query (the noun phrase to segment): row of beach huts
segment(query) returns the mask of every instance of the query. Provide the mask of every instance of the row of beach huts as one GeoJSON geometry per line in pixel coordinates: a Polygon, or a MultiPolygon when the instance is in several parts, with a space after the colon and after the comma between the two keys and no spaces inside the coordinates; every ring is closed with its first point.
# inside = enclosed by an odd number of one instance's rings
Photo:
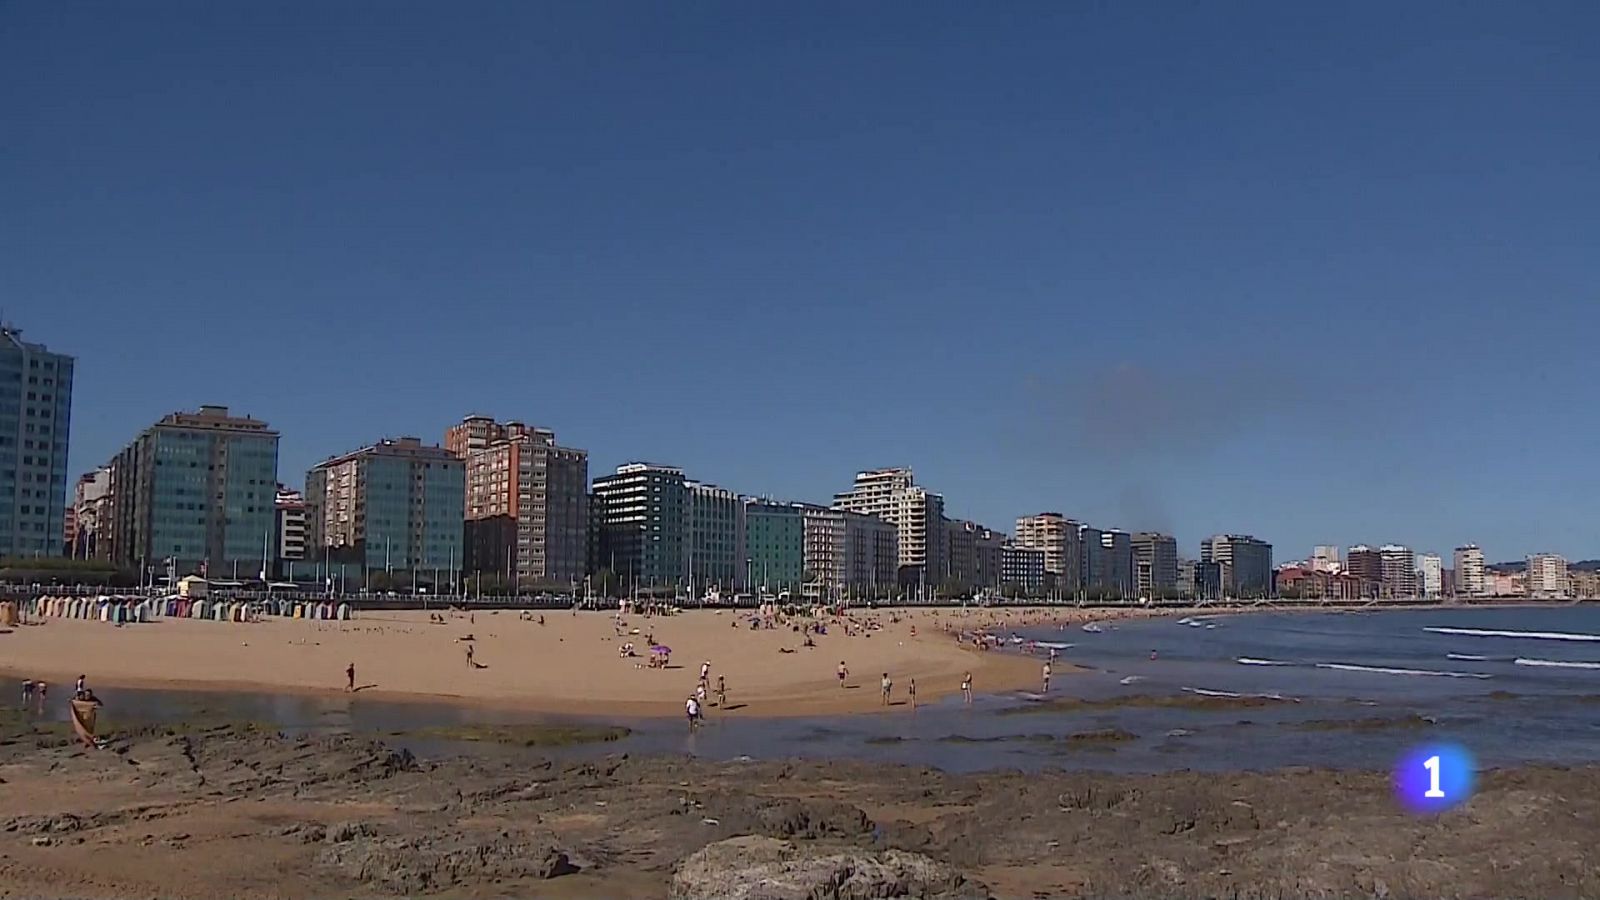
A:
{"type": "Polygon", "coordinates": [[[248,602],[223,599],[198,599],[176,595],[158,598],[101,595],[96,597],[74,597],[44,596],[6,603],[13,606],[23,618],[57,618],[95,620],[120,624],[147,623],[162,618],[188,618],[229,622],[253,622],[266,616],[319,620],[348,620],[353,616],[350,604],[330,601],[265,600],[248,602]]]}

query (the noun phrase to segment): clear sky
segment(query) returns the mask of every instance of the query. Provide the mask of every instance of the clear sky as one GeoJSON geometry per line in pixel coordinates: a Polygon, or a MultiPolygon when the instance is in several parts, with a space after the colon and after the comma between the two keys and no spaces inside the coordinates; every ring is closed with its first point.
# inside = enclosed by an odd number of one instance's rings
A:
{"type": "Polygon", "coordinates": [[[71,463],[74,475],[102,462],[162,413],[214,402],[267,420],[282,431],[280,479],[298,485],[308,465],[388,435],[433,440],[468,411],[540,423],[590,453],[594,475],[631,458],[667,462],[739,491],[824,502],[861,468],[911,464],[949,511],[1009,531],[1016,515],[1054,509],[1105,526],[1172,530],[1190,557],[1204,533],[1242,530],[1276,543],[1278,560],[1309,554],[1311,543],[1400,542],[1444,553],[1470,539],[1497,560],[1542,550],[1599,557],[1600,393],[1600,3],[1582,2],[569,3],[207,2],[0,4],[0,307],[30,337],[78,357],[71,463]]]}

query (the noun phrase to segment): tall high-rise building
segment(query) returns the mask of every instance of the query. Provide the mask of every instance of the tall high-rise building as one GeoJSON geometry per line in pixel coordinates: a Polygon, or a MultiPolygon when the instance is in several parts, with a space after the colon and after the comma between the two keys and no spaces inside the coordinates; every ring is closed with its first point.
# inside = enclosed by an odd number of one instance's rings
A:
{"type": "Polygon", "coordinates": [[[1456,575],[1456,593],[1461,596],[1486,596],[1485,563],[1483,552],[1476,544],[1468,544],[1454,549],[1454,568],[1456,575]]]}
{"type": "Polygon", "coordinates": [[[833,508],[876,516],[896,526],[900,576],[901,582],[937,585],[945,569],[943,556],[945,544],[943,497],[915,485],[913,471],[907,467],[859,472],[850,491],[834,495],[833,508]]]}
{"type": "Polygon", "coordinates": [[[711,587],[724,592],[732,592],[743,574],[744,564],[742,553],[743,538],[741,525],[742,499],[735,493],[719,486],[687,481],[686,563],[689,586],[698,594],[711,587]]]}
{"type": "Polygon", "coordinates": [[[1117,529],[1110,529],[1102,532],[1101,541],[1105,556],[1108,574],[1107,581],[1113,596],[1130,599],[1135,593],[1133,559],[1130,534],[1117,529]]]}
{"type": "Polygon", "coordinates": [[[23,341],[20,330],[0,323],[0,556],[59,556],[63,554],[67,482],[67,465],[74,358],[49,351],[44,345],[23,341]]]}
{"type": "Polygon", "coordinates": [[[899,530],[894,524],[876,516],[828,507],[803,505],[805,570],[807,575],[807,591],[813,595],[832,596],[843,590],[863,597],[895,592],[902,558],[897,546],[899,530]]]}
{"type": "Polygon", "coordinates": [[[1132,536],[1132,547],[1137,596],[1145,598],[1157,598],[1175,594],[1178,588],[1178,561],[1176,540],[1173,536],[1152,532],[1139,532],[1132,536]]]}
{"type": "Polygon", "coordinates": [[[1252,536],[1223,534],[1212,536],[1201,543],[1201,563],[1215,563],[1219,567],[1220,585],[1224,596],[1245,599],[1267,598],[1275,592],[1275,581],[1271,545],[1252,536]]]}
{"type": "Polygon", "coordinates": [[[1006,537],[978,523],[965,520],[945,520],[948,537],[946,552],[948,579],[976,589],[990,589],[998,586],[1000,575],[1000,552],[1006,537]]]}
{"type": "Polygon", "coordinates": [[[594,479],[593,492],[599,524],[598,567],[610,570],[624,583],[650,589],[685,585],[689,502],[687,482],[681,468],[645,463],[631,463],[618,466],[614,474],[594,479]]]}
{"type": "Polygon", "coordinates": [[[1527,557],[1527,594],[1530,598],[1543,599],[1555,599],[1568,597],[1570,590],[1567,560],[1561,556],[1554,554],[1535,554],[1527,557]]]}
{"type": "Polygon", "coordinates": [[[1422,555],[1418,560],[1418,571],[1419,585],[1423,595],[1430,598],[1437,598],[1444,595],[1444,570],[1441,557],[1432,553],[1422,555]]]}
{"type": "Polygon", "coordinates": [[[499,423],[485,416],[472,416],[446,431],[446,450],[464,460],[466,472],[465,537],[467,558],[464,571],[515,577],[519,584],[530,581],[558,585],[576,584],[587,572],[588,511],[588,458],[585,450],[558,446],[552,431],[513,422],[499,423]]]}
{"type": "Polygon", "coordinates": [[[214,577],[256,576],[275,525],[278,435],[259,419],[231,416],[226,406],[203,406],[196,413],[172,412],[139,435],[110,464],[112,560],[123,566],[157,566],[170,558],[175,575],[201,571],[214,577]]]}
{"type": "Polygon", "coordinates": [[[461,567],[464,557],[461,514],[465,496],[464,463],[442,447],[423,445],[416,436],[384,440],[319,464],[307,472],[304,496],[308,537],[306,554],[309,560],[361,566],[361,571],[383,570],[388,572],[430,569],[452,574],[461,567]]]}
{"type": "Polygon", "coordinates": [[[1338,546],[1326,545],[1318,545],[1314,549],[1310,562],[1310,568],[1316,572],[1336,572],[1340,570],[1340,555],[1338,546]]]}
{"type": "Polygon", "coordinates": [[[776,595],[786,591],[797,598],[805,578],[805,524],[802,505],[746,497],[743,501],[742,517],[744,536],[741,587],[763,595],[776,595]]]}
{"type": "Polygon", "coordinates": [[[1056,589],[1067,595],[1075,594],[1082,585],[1083,553],[1079,523],[1055,512],[1045,512],[1031,516],[1019,517],[1016,522],[1016,533],[1013,542],[1020,547],[1044,550],[1047,577],[1053,577],[1056,589]]]}
{"type": "Polygon", "coordinates": [[[1401,545],[1389,544],[1379,548],[1381,572],[1384,595],[1392,597],[1411,597],[1417,594],[1416,564],[1413,550],[1401,545]]]}
{"type": "Polygon", "coordinates": [[[1073,523],[1078,536],[1079,557],[1079,576],[1078,581],[1081,591],[1103,594],[1111,589],[1111,561],[1104,545],[1102,530],[1083,523],[1073,523]]]}

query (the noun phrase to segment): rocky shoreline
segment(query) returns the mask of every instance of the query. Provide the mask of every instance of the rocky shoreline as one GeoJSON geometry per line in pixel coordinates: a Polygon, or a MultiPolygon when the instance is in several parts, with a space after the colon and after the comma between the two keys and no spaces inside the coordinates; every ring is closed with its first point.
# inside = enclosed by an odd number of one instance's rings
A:
{"type": "Polygon", "coordinates": [[[516,752],[422,760],[374,741],[348,737],[289,738],[257,725],[223,722],[134,727],[96,751],[75,746],[58,726],[0,720],[0,896],[52,898],[503,897],[819,898],[1142,897],[1575,897],[1600,895],[1600,768],[1530,768],[1486,773],[1472,802],[1438,818],[1415,818],[1398,810],[1384,774],[1294,770],[1266,774],[1117,776],[1071,772],[951,774],[928,768],[833,762],[716,762],[678,757],[627,757],[559,764],[541,755],[536,741],[516,752]]]}

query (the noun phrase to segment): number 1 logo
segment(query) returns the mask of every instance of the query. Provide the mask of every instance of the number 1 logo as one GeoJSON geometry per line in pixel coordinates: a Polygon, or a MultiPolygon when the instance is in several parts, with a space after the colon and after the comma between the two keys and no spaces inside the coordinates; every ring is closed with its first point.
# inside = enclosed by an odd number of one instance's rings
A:
{"type": "Polygon", "coordinates": [[[1429,788],[1424,792],[1424,797],[1430,799],[1441,799],[1446,796],[1440,785],[1440,772],[1441,760],[1438,755],[1430,756],[1424,763],[1424,767],[1429,771],[1429,788]]]}

